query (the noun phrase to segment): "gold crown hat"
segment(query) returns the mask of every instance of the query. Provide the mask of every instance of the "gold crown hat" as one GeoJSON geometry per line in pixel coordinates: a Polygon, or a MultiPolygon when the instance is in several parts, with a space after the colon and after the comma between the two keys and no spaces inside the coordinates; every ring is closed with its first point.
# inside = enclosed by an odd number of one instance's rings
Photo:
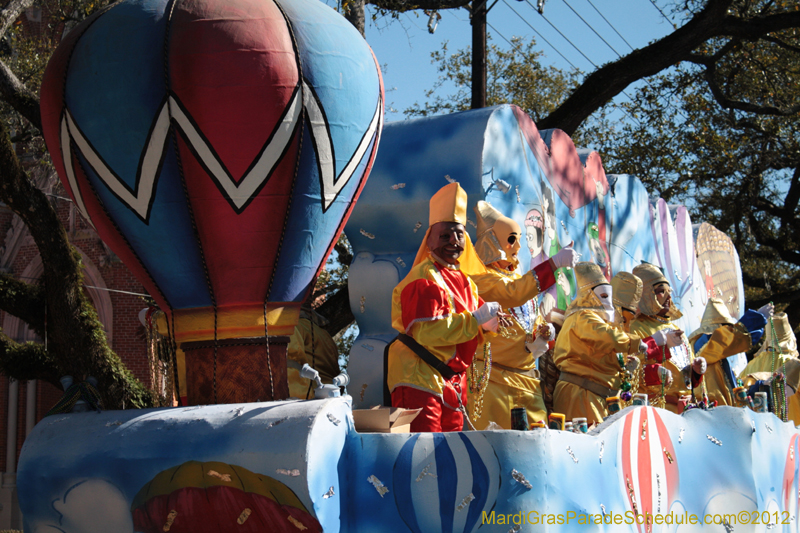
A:
{"type": "MultiPolygon", "coordinates": [[[[789,322],[788,317],[784,312],[774,313],[773,319],[773,323],[777,340],[781,353],[794,357],[798,357],[797,340],[789,322]]],[[[771,348],[773,344],[772,328],[767,323],[763,342],[756,355],[757,356],[771,348]]]]}
{"type": "Polygon", "coordinates": [[[590,309],[605,312],[601,302],[593,291],[596,286],[609,284],[601,269],[596,263],[590,262],[579,262],[574,266],[574,271],[578,288],[576,297],[568,306],[564,317],[567,317],[579,310],[590,309]]]}
{"type": "MultiPolygon", "coordinates": [[[[655,265],[648,263],[643,263],[636,266],[632,271],[633,274],[641,279],[643,285],[642,294],[640,299],[638,308],[642,315],[653,316],[657,315],[661,308],[657,301],[654,290],[655,285],[662,283],[666,283],[671,288],[669,281],[664,275],[661,269],[655,265]]],[[[675,320],[683,316],[672,301],[667,316],[671,319],[675,320]]]]}
{"type": "Polygon", "coordinates": [[[706,334],[711,335],[720,325],[732,325],[737,322],[730,314],[727,307],[721,298],[710,298],[707,303],[706,307],[703,314],[700,327],[694,331],[689,335],[690,343],[692,346],[701,335],[706,334]]]}
{"type": "Polygon", "coordinates": [[[518,266],[518,259],[509,258],[503,248],[503,243],[512,233],[516,233],[519,239],[521,235],[520,226],[512,219],[505,216],[490,204],[484,201],[478,201],[474,209],[477,217],[477,238],[474,246],[478,256],[484,264],[488,265],[497,261],[512,261],[515,267],[518,266]]]}
{"type": "Polygon", "coordinates": [[[622,271],[616,274],[611,280],[613,304],[636,313],[637,307],[642,294],[643,286],[641,279],[631,273],[622,271]]]}
{"type": "Polygon", "coordinates": [[[443,187],[432,196],[429,205],[429,227],[439,222],[452,222],[459,223],[463,225],[467,225],[467,193],[456,181],[443,187]]]}
{"type": "MultiPolygon", "coordinates": [[[[440,222],[454,222],[465,226],[467,222],[467,207],[468,199],[466,191],[456,181],[443,187],[432,196],[429,205],[429,226],[414,261],[414,266],[420,263],[428,257],[429,251],[427,244],[432,226],[440,222]]],[[[465,248],[459,260],[460,269],[468,275],[474,275],[485,272],[485,267],[475,252],[470,238],[465,228],[465,248]]]]}

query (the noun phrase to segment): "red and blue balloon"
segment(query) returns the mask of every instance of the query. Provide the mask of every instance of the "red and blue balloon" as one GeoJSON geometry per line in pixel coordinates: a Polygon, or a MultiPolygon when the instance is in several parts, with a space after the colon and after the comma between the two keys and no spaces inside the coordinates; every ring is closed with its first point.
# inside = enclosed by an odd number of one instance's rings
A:
{"type": "MultiPolygon", "coordinates": [[[[41,92],[43,130],[55,166],[77,207],[162,306],[178,315],[212,309],[249,328],[263,312],[263,307],[297,309],[315,281],[366,180],[378,146],[383,114],[383,91],[379,68],[369,47],[353,27],[328,6],[316,0],[128,0],[99,11],[66,36],[48,65],[41,92]]],[[[275,318],[276,334],[291,332],[292,318],[275,318]]]]}

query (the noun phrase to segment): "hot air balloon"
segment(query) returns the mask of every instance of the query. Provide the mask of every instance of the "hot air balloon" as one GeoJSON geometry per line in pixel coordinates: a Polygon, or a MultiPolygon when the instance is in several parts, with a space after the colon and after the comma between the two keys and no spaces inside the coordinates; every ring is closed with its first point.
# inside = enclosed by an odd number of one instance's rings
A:
{"type": "Polygon", "coordinates": [[[424,433],[414,435],[403,445],[395,462],[393,473],[393,491],[400,515],[410,530],[416,533],[432,531],[451,532],[455,531],[472,532],[482,525],[481,516],[495,506],[500,483],[499,463],[492,446],[483,435],[476,432],[464,433],[424,433]]]}
{"type": "Polygon", "coordinates": [[[317,0],[126,0],[99,11],[66,36],[48,65],[41,91],[43,133],[59,175],[79,210],[167,313],[169,331],[186,352],[189,404],[281,399],[287,397],[285,345],[298,319],[300,305],[320,272],[368,176],[379,141],[383,112],[383,85],[374,55],[356,30],[332,9],[317,0]]]}
{"type": "Polygon", "coordinates": [[[291,490],[284,484],[270,477],[254,473],[242,467],[219,462],[206,462],[190,461],[159,473],[141,489],[134,499],[131,508],[135,531],[142,533],[221,533],[232,531],[244,533],[268,531],[273,532],[297,532],[318,533],[322,531],[321,525],[291,490]]]}
{"type": "MultiPolygon", "coordinates": [[[[623,428],[619,437],[620,460],[622,467],[619,471],[621,487],[629,506],[629,510],[645,519],[647,515],[666,514],[675,500],[679,485],[679,473],[675,450],[665,425],[656,409],[649,407],[635,408],[625,416],[623,428]]],[[[640,524],[637,519],[638,531],[654,531],[652,524],[640,524]]]]}
{"type": "Polygon", "coordinates": [[[787,451],[782,487],[783,510],[788,511],[791,516],[797,516],[797,511],[800,510],[800,456],[800,434],[795,433],[790,439],[789,447],[787,451]]]}

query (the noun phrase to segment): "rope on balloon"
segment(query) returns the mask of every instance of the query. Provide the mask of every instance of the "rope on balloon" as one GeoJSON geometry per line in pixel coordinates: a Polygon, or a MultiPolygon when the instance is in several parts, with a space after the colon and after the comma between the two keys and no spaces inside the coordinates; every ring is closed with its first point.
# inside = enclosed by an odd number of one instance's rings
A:
{"type": "MultiPolygon", "coordinates": [[[[174,388],[178,406],[182,406],[180,391],[177,355],[177,344],[175,338],[174,311],[170,312],[171,326],[171,331],[168,331],[171,347],[171,354],[173,369],[174,388]]],[[[170,325],[168,324],[168,330],[170,329],[170,325]]]]}
{"type": "MultiPolygon", "coordinates": [[[[191,222],[193,232],[202,263],[208,291],[213,310],[214,318],[213,361],[213,368],[212,383],[214,404],[217,404],[217,381],[216,376],[217,372],[218,344],[218,317],[216,300],[208,271],[208,267],[199,234],[191,202],[186,183],[185,175],[177,139],[178,135],[175,126],[171,124],[173,144],[178,168],[187,208],[191,222]]],[[[170,4],[167,19],[163,50],[165,85],[167,91],[171,93],[169,69],[169,47],[171,23],[175,5],[178,0],[173,0],[170,4]]],[[[168,99],[169,113],[172,118],[171,99],[168,99]]]]}
{"type": "MultiPolygon", "coordinates": [[[[289,197],[286,209],[287,215],[291,210],[292,200],[298,176],[303,144],[304,129],[306,118],[305,105],[301,105],[298,136],[299,135],[298,149],[289,197]]],[[[269,343],[267,308],[267,304],[274,282],[277,268],[273,268],[267,292],[265,296],[264,303],[265,347],[270,380],[271,401],[275,399],[274,385],[269,343]]],[[[303,74],[302,63],[296,38],[291,22],[280,4],[276,2],[276,6],[283,16],[291,38],[296,60],[299,79],[298,83],[302,98],[304,102],[303,87],[303,74]]],[[[288,216],[285,215],[275,257],[280,257],[288,223],[288,216]]]]}

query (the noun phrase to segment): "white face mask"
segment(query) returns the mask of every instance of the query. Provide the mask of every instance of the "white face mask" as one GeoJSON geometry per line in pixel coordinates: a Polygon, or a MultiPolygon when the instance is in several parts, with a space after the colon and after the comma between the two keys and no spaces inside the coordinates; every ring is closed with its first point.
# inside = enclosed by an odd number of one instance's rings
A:
{"type": "Polygon", "coordinates": [[[615,318],[612,296],[612,287],[608,284],[603,284],[594,288],[593,291],[601,303],[606,312],[607,318],[609,322],[613,322],[615,318]]]}

